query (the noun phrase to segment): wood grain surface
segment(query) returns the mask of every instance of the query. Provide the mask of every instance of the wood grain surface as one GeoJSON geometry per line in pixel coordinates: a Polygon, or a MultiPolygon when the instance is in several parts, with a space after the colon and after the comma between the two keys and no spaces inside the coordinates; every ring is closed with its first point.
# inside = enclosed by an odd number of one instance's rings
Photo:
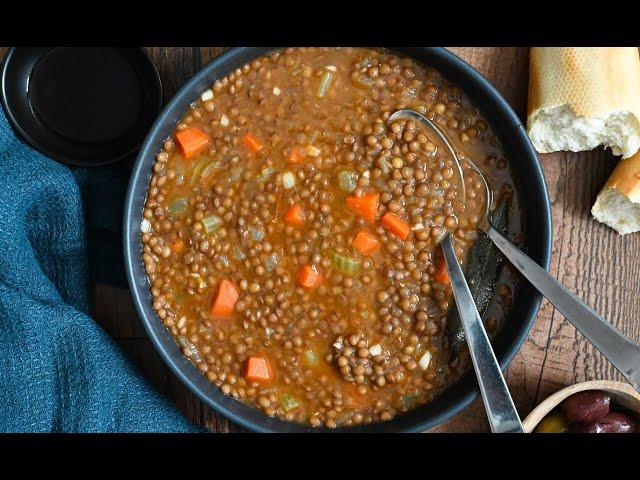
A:
{"type": "MultiPolygon", "coordinates": [[[[640,344],[639,304],[640,274],[636,266],[636,259],[640,250],[640,234],[622,237],[590,217],[590,209],[599,190],[615,165],[616,159],[609,152],[599,149],[591,152],[546,154],[540,156],[552,204],[553,230],[552,274],[635,341],[640,344]]],[[[508,369],[507,381],[520,414],[523,419],[537,404],[562,387],[584,380],[623,380],[622,376],[547,302],[543,301],[542,307],[529,337],[508,369]]],[[[136,313],[128,290],[95,283],[92,287],[94,317],[115,338],[156,387],[171,398],[188,418],[216,432],[234,432],[242,430],[203,404],[174,377],[163,363],[146,337],[136,313]]],[[[486,48],[456,47],[449,49],[472,65],[494,84],[524,120],[526,110],[528,75],[528,47],[494,47],[486,48]]],[[[226,49],[219,47],[153,47],[149,50],[161,73],[165,102],[195,72],[226,49]]],[[[483,432],[489,430],[482,404],[480,399],[454,418],[432,430],[439,432],[483,432]]],[[[0,59],[7,49],[0,47],[0,59]]]]}

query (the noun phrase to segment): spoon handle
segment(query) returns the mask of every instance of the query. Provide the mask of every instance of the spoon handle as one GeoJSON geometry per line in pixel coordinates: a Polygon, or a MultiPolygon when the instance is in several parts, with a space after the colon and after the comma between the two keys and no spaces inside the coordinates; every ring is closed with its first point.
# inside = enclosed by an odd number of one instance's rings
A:
{"type": "Polygon", "coordinates": [[[456,257],[450,235],[448,233],[441,242],[450,277],[455,300],[464,329],[466,338],[492,432],[497,433],[522,433],[523,429],[520,419],[491,346],[482,321],[477,309],[461,268],[456,257]]]}
{"type": "Polygon", "coordinates": [[[497,230],[490,225],[484,230],[489,237],[520,273],[584,335],[626,378],[639,393],[640,391],[640,348],[636,345],[621,332],[593,310],[520,250],[497,230]]]}

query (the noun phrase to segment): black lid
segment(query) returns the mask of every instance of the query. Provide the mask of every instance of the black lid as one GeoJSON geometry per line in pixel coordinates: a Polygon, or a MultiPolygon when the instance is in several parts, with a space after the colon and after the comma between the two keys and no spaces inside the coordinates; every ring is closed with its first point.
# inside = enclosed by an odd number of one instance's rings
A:
{"type": "Polygon", "coordinates": [[[162,107],[162,90],[158,71],[144,48],[81,47],[21,47],[11,49],[5,59],[2,71],[2,104],[13,127],[28,143],[45,154],[61,162],[74,165],[100,165],[121,160],[136,151],[162,107]]]}

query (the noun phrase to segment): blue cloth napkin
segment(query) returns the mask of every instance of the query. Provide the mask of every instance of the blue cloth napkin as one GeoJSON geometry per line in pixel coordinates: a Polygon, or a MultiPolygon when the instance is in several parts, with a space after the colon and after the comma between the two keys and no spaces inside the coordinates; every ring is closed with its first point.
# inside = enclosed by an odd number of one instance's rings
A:
{"type": "MultiPolygon", "coordinates": [[[[98,183],[110,182],[120,175],[117,169],[104,169],[95,175],[88,169],[71,170],[32,149],[16,137],[0,107],[0,432],[192,432],[201,430],[188,422],[170,402],[155,391],[119,350],[118,346],[89,316],[87,235],[85,231],[85,213],[94,232],[102,229],[108,233],[112,225],[120,222],[123,182],[112,188],[114,198],[101,205],[93,205],[83,211],[82,190],[89,191],[98,183]]],[[[120,242],[120,236],[112,231],[115,241],[120,242]]],[[[103,257],[104,264],[114,261],[103,257]]]]}

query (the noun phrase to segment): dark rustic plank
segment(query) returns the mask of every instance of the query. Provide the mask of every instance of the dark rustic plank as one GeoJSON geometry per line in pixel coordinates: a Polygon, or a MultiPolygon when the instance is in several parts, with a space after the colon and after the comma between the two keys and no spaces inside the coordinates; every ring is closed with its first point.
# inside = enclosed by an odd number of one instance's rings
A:
{"type": "MultiPolygon", "coordinates": [[[[589,211],[600,187],[617,161],[607,152],[598,150],[579,154],[559,153],[540,156],[549,190],[552,207],[554,240],[551,271],[555,276],[636,341],[640,343],[640,325],[635,320],[640,314],[640,304],[635,301],[640,291],[639,273],[633,264],[640,249],[640,235],[621,237],[591,218],[589,211]]],[[[508,370],[507,380],[518,408],[523,417],[541,400],[563,386],[587,379],[621,379],[620,375],[606,361],[551,305],[544,301],[532,332],[508,370]]],[[[156,388],[168,395],[188,418],[206,426],[213,431],[236,431],[241,430],[204,405],[171,374],[146,337],[128,291],[104,285],[93,285],[93,316],[120,344],[156,388]]],[[[524,120],[528,77],[528,49],[516,47],[471,48],[457,47],[450,49],[477,69],[491,81],[524,120]]],[[[165,101],[171,98],[177,89],[202,66],[224,51],[225,47],[154,47],[149,49],[162,77],[165,101]]],[[[463,412],[433,431],[487,431],[488,427],[481,401],[478,400],[463,412]]],[[[8,48],[0,46],[0,60],[8,48]]]]}
{"type": "MultiPolygon", "coordinates": [[[[115,313],[114,307],[117,305],[115,290],[113,286],[102,284],[93,284],[91,287],[91,293],[93,301],[91,307],[91,313],[94,319],[114,338],[119,339],[120,323],[125,323],[115,313]]],[[[128,319],[126,323],[131,323],[128,319]]]]}
{"type": "Polygon", "coordinates": [[[523,120],[526,111],[528,76],[529,49],[525,47],[449,47],[448,49],[464,60],[476,69],[490,81],[501,93],[523,120]]]}
{"type": "Polygon", "coordinates": [[[222,53],[229,49],[228,47],[199,47],[197,48],[201,66],[205,65],[222,53]]]}
{"type": "MultiPolygon", "coordinates": [[[[640,344],[640,327],[635,320],[638,316],[638,273],[634,260],[640,250],[640,235],[620,236],[610,229],[594,220],[590,215],[590,209],[600,188],[612,170],[617,160],[607,151],[599,150],[574,154],[543,155],[542,161],[545,169],[556,182],[550,182],[550,189],[555,191],[556,196],[563,199],[563,204],[554,204],[554,225],[559,225],[563,235],[558,254],[562,267],[558,273],[558,279],[636,342],[640,344]]],[[[564,385],[591,379],[612,379],[623,380],[621,376],[592,345],[588,342],[558,313],[554,312],[549,334],[543,368],[543,374],[537,398],[538,402],[564,385]]]]}
{"type": "Polygon", "coordinates": [[[199,65],[194,57],[194,50],[190,47],[148,47],[149,52],[159,71],[163,87],[163,95],[165,103],[171,98],[185,81],[192,76],[199,67],[199,65]]]}

